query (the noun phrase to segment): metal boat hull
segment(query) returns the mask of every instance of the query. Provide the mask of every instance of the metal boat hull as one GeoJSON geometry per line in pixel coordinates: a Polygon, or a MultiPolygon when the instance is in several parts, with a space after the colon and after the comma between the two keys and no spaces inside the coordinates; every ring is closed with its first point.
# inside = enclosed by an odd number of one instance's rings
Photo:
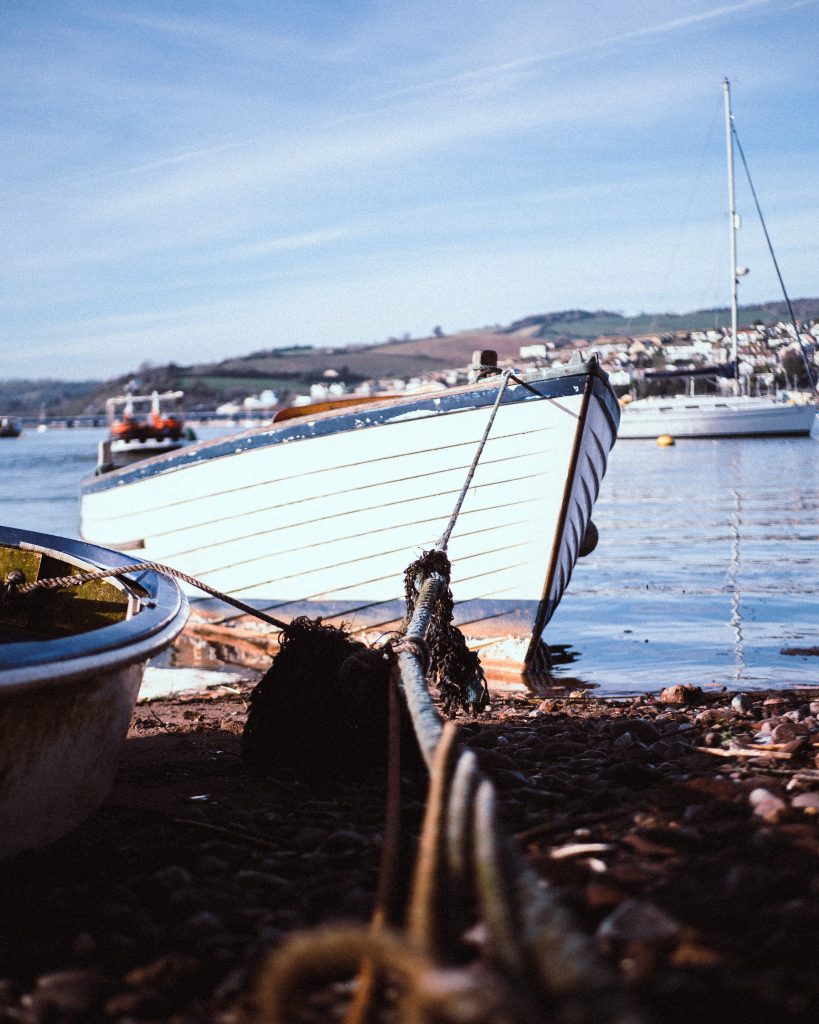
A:
{"type": "MultiPolygon", "coordinates": [[[[81,529],[85,538],[171,565],[231,595],[258,605],[282,619],[298,614],[321,615],[366,634],[389,629],[403,614],[403,572],[420,552],[433,546],[445,527],[497,395],[498,378],[428,396],[394,399],[355,410],[339,410],[193,446],[181,453],[83,482],[81,529]]],[[[604,375],[591,363],[527,376],[528,388],[510,383],[449,544],[458,619],[476,646],[487,648],[488,660],[530,662],[541,633],[566,588],[616,434],[619,409],[604,375]]],[[[236,616],[222,605],[218,612],[196,605],[205,632],[226,625],[236,629],[236,616]]]]}
{"type": "Polygon", "coordinates": [[[618,436],[625,439],[652,439],[665,434],[678,438],[695,438],[783,436],[809,435],[816,413],[815,407],[810,404],[790,404],[763,398],[742,397],[688,396],[668,399],[656,398],[641,399],[627,405],[623,410],[618,436]]]}
{"type": "MultiPolygon", "coordinates": [[[[35,610],[34,619],[50,607],[60,622],[56,634],[45,639],[32,639],[30,624],[23,633],[15,621],[15,605],[3,609],[3,631],[0,646],[0,860],[53,841],[80,823],[102,802],[111,787],[147,659],[172,642],[185,625],[188,603],[174,582],[154,573],[142,573],[137,585],[106,584],[114,592],[120,589],[125,610],[118,620],[96,628],[88,622],[82,599],[59,591],[49,591],[35,610]],[[77,613],[79,633],[70,633],[64,623],[77,613]]],[[[0,542],[7,555],[19,550],[26,558],[43,557],[41,578],[59,572],[125,564],[121,554],[60,538],[0,526],[0,542]]],[[[22,603],[32,599],[29,594],[14,600],[22,603]]]]}

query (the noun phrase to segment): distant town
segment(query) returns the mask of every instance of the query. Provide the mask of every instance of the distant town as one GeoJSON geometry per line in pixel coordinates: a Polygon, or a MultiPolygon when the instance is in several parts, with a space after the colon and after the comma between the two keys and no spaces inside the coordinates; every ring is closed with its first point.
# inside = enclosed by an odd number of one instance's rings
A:
{"type": "MultiPolygon", "coordinates": [[[[499,366],[555,366],[567,361],[576,350],[595,351],[615,390],[622,393],[657,390],[674,391],[671,371],[678,371],[681,379],[691,373],[712,370],[716,386],[723,380],[726,389],[732,386],[733,373],[720,377],[717,371],[731,363],[731,341],[729,328],[645,334],[640,336],[600,336],[591,342],[583,338],[564,342],[529,340],[536,328],[521,328],[507,336],[521,339],[517,354],[507,354],[500,359],[499,366]]],[[[803,352],[819,374],[816,355],[819,350],[819,321],[802,324],[798,341],[793,326],[782,321],[768,327],[762,323],[738,330],[739,375],[747,389],[771,391],[779,387],[798,389],[807,385],[803,352]]],[[[469,366],[460,366],[443,371],[433,371],[404,378],[378,378],[351,385],[340,379],[339,371],[331,367],[324,370],[322,381],[314,382],[304,392],[286,396],[288,404],[299,406],[351,396],[444,388],[467,382],[469,366]]],[[[246,413],[275,409],[283,397],[269,388],[240,400],[223,403],[214,409],[218,416],[236,417],[246,413]]],[[[484,338],[470,333],[475,340],[485,341],[488,348],[496,336],[488,330],[484,338]]]]}
{"type": "MultiPolygon", "coordinates": [[[[425,339],[404,336],[373,344],[333,348],[302,345],[259,350],[244,356],[190,366],[141,364],[130,374],[105,382],[0,380],[0,414],[32,422],[79,418],[86,423],[104,415],[106,399],[117,394],[183,390],[185,411],[191,418],[262,419],[283,406],[302,405],[352,396],[449,387],[465,381],[474,350],[496,350],[500,366],[548,366],[563,363],[578,349],[595,351],[617,394],[673,393],[682,390],[693,373],[709,380],[701,387],[728,388],[732,356],[727,310],[705,310],[690,314],[641,315],[631,319],[606,311],[573,310],[531,316],[510,324],[449,333],[436,326],[425,339]]],[[[794,301],[799,336],[780,302],[740,310],[738,374],[747,392],[809,388],[806,361],[819,379],[819,300],[803,299],[794,301]]]]}

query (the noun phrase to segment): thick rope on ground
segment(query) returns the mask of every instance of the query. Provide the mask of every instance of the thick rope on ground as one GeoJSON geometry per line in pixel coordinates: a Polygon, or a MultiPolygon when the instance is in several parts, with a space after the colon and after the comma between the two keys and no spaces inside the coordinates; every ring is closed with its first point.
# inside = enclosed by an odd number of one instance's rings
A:
{"type": "Polygon", "coordinates": [[[257,997],[258,1007],[257,1024],[296,1024],[317,1019],[305,1003],[319,985],[350,978],[363,958],[371,962],[380,973],[394,980],[396,992],[396,1013],[389,1018],[405,1024],[543,1024],[543,1018],[521,993],[512,989],[501,977],[485,969],[443,970],[404,937],[387,929],[374,936],[362,928],[343,926],[323,928],[292,936],[270,957],[260,972],[257,997]]]}

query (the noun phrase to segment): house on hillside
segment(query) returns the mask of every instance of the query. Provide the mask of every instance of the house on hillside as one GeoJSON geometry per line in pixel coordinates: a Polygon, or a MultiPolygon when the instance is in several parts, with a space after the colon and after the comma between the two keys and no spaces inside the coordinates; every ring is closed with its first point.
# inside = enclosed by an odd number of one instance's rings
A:
{"type": "Polygon", "coordinates": [[[519,353],[521,359],[531,359],[546,358],[549,349],[554,350],[554,344],[550,342],[548,343],[536,343],[520,346],[519,353]]]}

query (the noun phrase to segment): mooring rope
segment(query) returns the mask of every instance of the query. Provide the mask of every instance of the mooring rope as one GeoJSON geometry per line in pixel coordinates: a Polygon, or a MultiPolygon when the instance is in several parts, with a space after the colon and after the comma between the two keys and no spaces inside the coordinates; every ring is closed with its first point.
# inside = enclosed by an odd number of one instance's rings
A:
{"type": "MultiPolygon", "coordinates": [[[[454,929],[453,908],[473,901],[487,929],[497,963],[520,982],[526,982],[533,969],[544,991],[559,1001],[558,1020],[635,1022],[641,1018],[624,1005],[612,973],[601,963],[591,941],[578,927],[551,889],[546,888],[506,835],[497,818],[495,787],[479,770],[473,751],[456,746],[456,725],[441,720],[430,695],[416,642],[397,646],[396,666],[418,742],[430,774],[430,794],[409,910],[410,938],[418,949],[435,958],[445,955],[441,940],[454,929]]],[[[439,576],[431,576],[423,583],[406,636],[417,642],[427,631],[437,591],[447,582],[439,576]]]]}
{"type": "Polygon", "coordinates": [[[433,702],[426,677],[424,636],[430,626],[438,595],[448,580],[434,572],[423,581],[405,636],[389,644],[395,656],[394,667],[431,780],[408,909],[406,934],[398,935],[380,922],[369,930],[327,929],[295,933],[274,952],[259,974],[260,1024],[284,1024],[292,1019],[296,1005],[317,982],[353,975],[364,963],[361,994],[355,999],[347,1022],[366,1020],[368,1002],[374,998],[372,984],[381,973],[398,981],[399,1019],[425,1024],[444,1020],[464,1024],[489,1024],[489,1020],[539,1021],[546,1002],[552,1020],[566,1024],[644,1024],[643,1014],[633,1008],[613,973],[600,959],[591,939],[580,929],[552,888],[546,887],[502,828],[494,785],[479,769],[474,752],[459,746],[455,723],[443,722],[433,702]],[[486,927],[489,970],[476,991],[469,989],[463,962],[462,934],[478,920],[486,927]]]}
{"type": "Polygon", "coordinates": [[[266,613],[224,593],[196,578],[168,565],[151,561],[144,561],[132,564],[105,569],[97,569],[60,577],[51,577],[25,583],[16,583],[14,579],[7,578],[5,585],[8,593],[23,595],[40,589],[51,590],[65,587],[82,585],[93,580],[123,576],[129,573],[148,571],[159,572],[187,583],[218,599],[227,603],[280,629],[286,629],[288,624],[271,616],[266,613]]]}
{"type": "Polygon", "coordinates": [[[487,442],[490,432],[513,371],[507,370],[502,373],[502,381],[482,437],[479,442],[465,480],[447,525],[435,546],[435,550],[446,552],[449,540],[458,518],[462,506],[487,442]]]}

